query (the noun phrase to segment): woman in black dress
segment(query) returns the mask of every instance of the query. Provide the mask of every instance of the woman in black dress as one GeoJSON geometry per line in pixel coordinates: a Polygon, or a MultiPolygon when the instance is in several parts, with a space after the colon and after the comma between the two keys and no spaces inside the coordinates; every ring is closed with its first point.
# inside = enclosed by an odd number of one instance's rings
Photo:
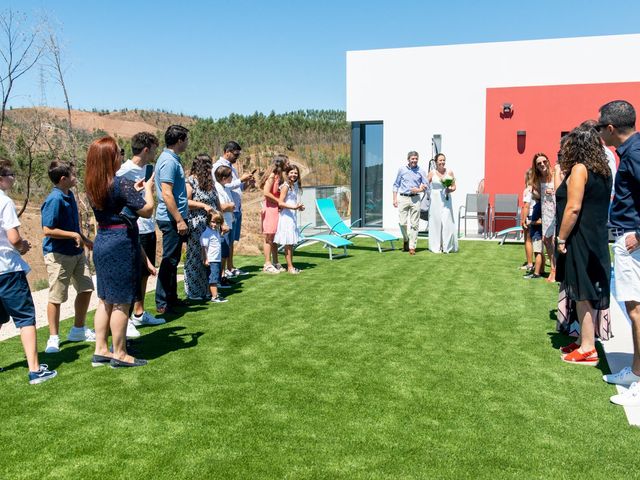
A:
{"type": "Polygon", "coordinates": [[[560,166],[566,176],[556,193],[558,235],[557,240],[558,260],[556,276],[559,281],[564,283],[568,297],[575,302],[581,333],[581,343],[577,348],[562,357],[565,362],[586,365],[598,365],[598,356],[595,346],[595,329],[594,322],[597,317],[597,311],[609,308],[610,284],[610,261],[607,222],[612,181],[610,169],[598,134],[594,128],[577,127],[564,138],[561,149],[560,166]]]}
{"type": "Polygon", "coordinates": [[[95,353],[92,359],[92,366],[100,366],[109,364],[113,367],[133,367],[145,365],[146,361],[132,357],[126,351],[126,333],[129,309],[137,294],[137,286],[139,282],[141,249],[139,243],[135,214],[147,218],[153,213],[153,180],[136,182],[114,175],[121,166],[122,157],[116,141],[110,137],[105,137],[93,142],[88,149],[85,176],[85,188],[98,224],[98,231],[94,244],[93,256],[96,272],[99,302],[94,321],[96,337],[95,353]],[[109,351],[107,342],[109,329],[112,335],[113,353],[109,351]],[[127,222],[123,210],[133,219],[127,222]],[[138,192],[144,188],[144,199],[138,192]]]}

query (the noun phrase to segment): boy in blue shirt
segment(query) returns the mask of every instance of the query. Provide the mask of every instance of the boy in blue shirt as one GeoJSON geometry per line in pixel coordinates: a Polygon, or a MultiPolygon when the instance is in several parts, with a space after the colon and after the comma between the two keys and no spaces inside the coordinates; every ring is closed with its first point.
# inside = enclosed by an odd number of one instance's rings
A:
{"type": "Polygon", "coordinates": [[[79,213],[75,198],[71,190],[77,183],[76,174],[72,164],[54,161],[49,165],[48,176],[55,186],[41,207],[42,226],[45,237],[43,241],[43,252],[49,280],[49,296],[47,310],[50,336],[47,342],[46,353],[56,353],[60,351],[59,340],[60,305],[67,300],[70,282],[77,291],[75,302],[75,320],[67,339],[74,342],[81,341],[95,342],[95,332],[85,327],[86,315],[94,286],[84,250],[85,246],[92,248],[93,243],[83,235],[80,229],[79,213]]]}
{"type": "Polygon", "coordinates": [[[31,246],[28,241],[23,240],[19,232],[20,221],[17,216],[14,204],[5,192],[11,188],[16,180],[11,161],[0,159],[0,326],[9,321],[10,316],[19,330],[29,369],[29,384],[36,384],[41,383],[57,376],[56,370],[49,371],[47,366],[38,362],[35,309],[26,276],[30,269],[21,256],[27,253],[31,246]]]}

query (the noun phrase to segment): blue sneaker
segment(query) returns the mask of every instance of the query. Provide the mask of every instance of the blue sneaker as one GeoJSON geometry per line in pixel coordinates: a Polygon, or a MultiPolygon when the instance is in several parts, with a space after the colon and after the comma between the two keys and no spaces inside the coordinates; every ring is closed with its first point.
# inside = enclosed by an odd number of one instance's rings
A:
{"type": "Polygon", "coordinates": [[[57,370],[48,370],[48,365],[44,364],[40,364],[38,371],[34,372],[30,371],[28,377],[29,375],[29,384],[39,384],[47,381],[57,376],[57,370]]]}

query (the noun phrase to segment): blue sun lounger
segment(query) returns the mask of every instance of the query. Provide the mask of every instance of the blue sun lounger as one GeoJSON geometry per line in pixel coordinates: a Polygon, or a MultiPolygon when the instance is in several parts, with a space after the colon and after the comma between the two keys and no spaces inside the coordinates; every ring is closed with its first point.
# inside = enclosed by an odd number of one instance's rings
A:
{"type": "MultiPolygon", "coordinates": [[[[354,244],[350,241],[337,235],[329,234],[319,234],[308,236],[304,236],[303,231],[311,224],[306,224],[300,231],[300,239],[296,245],[294,245],[294,250],[307,243],[318,242],[323,244],[323,247],[328,249],[329,253],[329,259],[338,258],[347,256],[347,247],[354,244]],[[333,248],[343,248],[343,253],[339,255],[333,255],[333,248]]],[[[284,249],[284,246],[280,246],[278,249],[281,253],[284,249]]]]}
{"type": "Polygon", "coordinates": [[[391,250],[395,249],[393,242],[400,239],[396,236],[380,230],[360,230],[354,231],[350,227],[362,219],[359,219],[349,225],[345,224],[338,212],[332,198],[316,199],[316,205],[321,216],[326,225],[330,228],[330,234],[334,233],[347,240],[357,236],[363,236],[372,238],[376,241],[379,252],[382,252],[381,244],[388,241],[391,246],[391,250]]]}

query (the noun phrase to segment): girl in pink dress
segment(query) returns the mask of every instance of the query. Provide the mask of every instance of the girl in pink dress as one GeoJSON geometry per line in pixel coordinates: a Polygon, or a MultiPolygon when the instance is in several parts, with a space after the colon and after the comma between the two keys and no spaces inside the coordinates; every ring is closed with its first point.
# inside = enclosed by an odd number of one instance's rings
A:
{"type": "Polygon", "coordinates": [[[260,183],[265,199],[263,204],[261,213],[262,225],[262,232],[264,235],[264,241],[263,248],[265,261],[263,269],[264,273],[276,274],[285,269],[278,262],[278,257],[277,244],[274,243],[274,237],[277,230],[279,219],[280,186],[283,181],[282,174],[288,160],[285,155],[276,155],[271,165],[267,171],[263,176],[260,183]]]}

